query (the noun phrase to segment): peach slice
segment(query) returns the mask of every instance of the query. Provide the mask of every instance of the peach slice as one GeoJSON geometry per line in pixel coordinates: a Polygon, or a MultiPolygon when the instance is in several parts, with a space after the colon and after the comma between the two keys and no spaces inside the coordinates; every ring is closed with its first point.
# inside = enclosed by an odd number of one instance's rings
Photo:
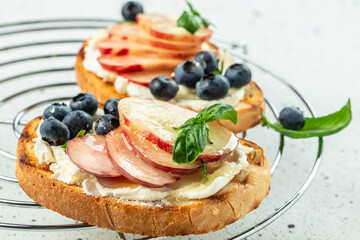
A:
{"type": "Polygon", "coordinates": [[[115,188],[113,189],[120,188],[135,188],[140,186],[140,185],[136,183],[131,181],[125,177],[124,176],[120,176],[120,177],[107,178],[101,177],[97,177],[98,182],[104,187],[107,188],[115,188]]]}
{"type": "Polygon", "coordinates": [[[107,151],[109,157],[118,168],[122,175],[134,182],[148,187],[161,187],[175,183],[179,178],[178,176],[168,172],[159,169],[145,162],[140,158],[136,155],[132,148],[122,133],[120,128],[119,128],[107,134],[105,143],[107,151]]]}
{"type": "Polygon", "coordinates": [[[188,42],[170,41],[157,38],[152,36],[147,33],[137,25],[132,23],[121,23],[114,26],[110,29],[110,34],[111,38],[133,41],[153,46],[153,47],[162,48],[173,50],[187,51],[192,50],[197,51],[201,49],[201,42],[188,42]]]}
{"type": "Polygon", "coordinates": [[[162,39],[174,41],[185,42],[202,42],[206,41],[212,37],[212,31],[208,28],[203,27],[201,28],[193,34],[189,33],[186,29],[177,26],[177,19],[173,17],[167,15],[155,14],[138,14],[136,18],[137,23],[146,31],[151,35],[157,38],[162,39]]]}
{"type": "Polygon", "coordinates": [[[159,48],[154,47],[146,44],[124,40],[112,38],[98,42],[97,45],[101,54],[106,55],[110,54],[111,55],[119,56],[126,55],[135,55],[159,57],[174,58],[187,58],[192,57],[196,55],[197,51],[191,50],[193,51],[178,51],[159,48]]]}
{"type": "MultiPolygon", "coordinates": [[[[174,130],[173,127],[177,127],[181,125],[191,117],[195,117],[197,113],[170,103],[152,99],[126,98],[119,102],[119,113],[122,124],[127,126],[137,132],[143,137],[165,151],[172,153],[172,149],[176,138],[179,133],[179,131],[174,130]]],[[[198,158],[209,162],[219,160],[227,157],[235,150],[238,144],[237,138],[233,133],[222,126],[217,122],[208,123],[209,127],[209,138],[211,142],[207,144],[203,152],[198,158]]]]}
{"type": "Polygon", "coordinates": [[[117,73],[120,75],[125,72],[143,71],[152,70],[173,69],[183,61],[182,59],[166,58],[150,58],[146,57],[134,56],[129,55],[123,56],[101,55],[98,59],[99,62],[103,68],[117,73]]]}
{"type": "Polygon", "coordinates": [[[161,75],[171,78],[171,74],[173,73],[173,70],[164,69],[162,70],[142,71],[133,72],[125,73],[119,73],[119,75],[127,79],[128,79],[128,81],[138,84],[143,85],[148,87],[151,81],[155,78],[161,75]]]}
{"type": "Polygon", "coordinates": [[[129,127],[123,126],[122,128],[122,132],[134,150],[137,155],[146,162],[162,170],[180,174],[189,174],[195,171],[200,168],[200,162],[195,162],[191,164],[179,164],[175,163],[172,159],[172,154],[169,153],[159,148],[150,142],[133,132],[129,127]]]}
{"type": "Polygon", "coordinates": [[[69,141],[67,145],[67,153],[71,161],[80,168],[85,171],[89,173],[93,174],[97,176],[108,177],[116,177],[121,176],[121,172],[116,167],[108,156],[105,147],[105,137],[98,135],[87,135],[75,138],[69,141]]]}

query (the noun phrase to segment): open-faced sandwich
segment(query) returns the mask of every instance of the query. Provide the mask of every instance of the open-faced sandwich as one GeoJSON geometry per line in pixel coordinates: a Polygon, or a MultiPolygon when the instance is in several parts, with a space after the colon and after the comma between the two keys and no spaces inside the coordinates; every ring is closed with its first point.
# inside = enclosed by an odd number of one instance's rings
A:
{"type": "Polygon", "coordinates": [[[270,167],[262,148],[251,142],[237,137],[230,131],[219,123],[219,118],[236,123],[237,113],[231,105],[221,103],[212,105],[204,109],[199,113],[164,101],[138,98],[125,98],[104,106],[105,115],[98,109],[98,103],[93,94],[85,93],[74,97],[69,107],[65,104],[55,103],[46,108],[43,115],[29,122],[22,131],[18,144],[16,175],[23,190],[40,205],[73,219],[89,224],[122,232],[152,236],[168,236],[194,234],[202,234],[218,230],[238,220],[257,207],[268,194],[270,189],[270,167]]]}
{"type": "Polygon", "coordinates": [[[200,17],[193,13],[193,8],[179,17],[160,14],[142,14],[142,7],[137,3],[130,2],[124,6],[123,11],[126,21],[117,24],[107,29],[97,30],[85,43],[77,55],[77,59],[75,67],[77,82],[82,91],[93,93],[98,99],[101,107],[108,98],[117,98],[134,97],[160,99],[199,112],[206,107],[218,102],[225,103],[232,105],[238,113],[238,120],[236,125],[229,122],[224,123],[227,128],[236,133],[245,131],[261,122],[260,112],[264,109],[264,99],[261,89],[251,80],[252,76],[247,64],[237,63],[230,54],[211,43],[212,30],[208,27],[208,23],[203,17],[201,26],[188,26],[190,22],[200,17]]]}

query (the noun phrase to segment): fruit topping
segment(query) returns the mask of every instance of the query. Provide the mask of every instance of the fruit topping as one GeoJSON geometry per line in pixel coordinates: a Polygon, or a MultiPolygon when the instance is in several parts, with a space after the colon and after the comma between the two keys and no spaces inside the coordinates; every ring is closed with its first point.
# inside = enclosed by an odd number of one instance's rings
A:
{"type": "Polygon", "coordinates": [[[44,110],[43,115],[43,119],[45,120],[51,117],[53,117],[61,122],[63,119],[71,110],[66,104],[62,103],[53,103],[44,110]]]}
{"type": "Polygon", "coordinates": [[[172,50],[187,51],[193,50],[195,51],[200,50],[201,46],[201,42],[190,42],[170,41],[154,37],[148,34],[142,29],[138,25],[131,23],[121,23],[114,26],[110,29],[110,35],[112,39],[118,39],[131,41],[146,44],[155,47],[159,48],[163,48],[172,50]]]}
{"type": "Polygon", "coordinates": [[[106,147],[108,155],[112,161],[116,164],[120,172],[127,178],[135,182],[148,187],[162,187],[176,182],[180,178],[171,173],[161,170],[147,163],[135,154],[134,150],[127,141],[122,133],[120,128],[119,128],[109,133],[106,137],[106,147]]]}
{"type": "Polygon", "coordinates": [[[105,103],[103,107],[105,114],[109,114],[112,115],[118,119],[119,119],[118,104],[120,100],[119,98],[109,98],[105,103]]]}
{"type": "Polygon", "coordinates": [[[105,137],[97,135],[87,135],[75,138],[69,141],[67,145],[67,153],[71,161],[80,168],[85,171],[97,176],[108,177],[117,177],[121,175],[120,171],[116,167],[108,156],[105,147],[105,137]]]}
{"type": "Polygon", "coordinates": [[[282,109],[279,115],[279,120],[280,122],[285,128],[293,130],[298,130],[302,129],[305,123],[305,119],[302,111],[300,111],[300,109],[296,107],[286,107],[282,109]]]}
{"type": "Polygon", "coordinates": [[[106,55],[122,56],[125,55],[140,55],[156,56],[168,58],[186,58],[194,56],[197,52],[194,50],[171,50],[162,48],[158,48],[153,46],[142,43],[120,39],[112,38],[113,39],[108,39],[98,42],[97,45],[101,54],[106,55]]]}
{"type": "Polygon", "coordinates": [[[80,93],[72,99],[70,103],[70,107],[73,111],[77,110],[81,110],[91,115],[95,114],[98,108],[98,101],[94,95],[90,93],[80,93]]]}
{"type": "Polygon", "coordinates": [[[51,116],[50,118],[43,121],[40,126],[40,133],[42,140],[43,140],[47,142],[51,145],[53,146],[57,146],[62,145],[68,141],[70,136],[70,133],[66,125],[59,121],[59,120],[55,119],[51,116]]]}
{"type": "Polygon", "coordinates": [[[114,116],[109,114],[105,114],[105,115],[100,116],[95,123],[95,130],[96,134],[105,136],[107,134],[111,131],[115,129],[120,126],[118,118],[114,117],[114,116]]]}
{"type": "Polygon", "coordinates": [[[131,146],[139,157],[146,162],[156,167],[165,171],[182,174],[188,174],[193,172],[200,168],[199,162],[195,162],[191,164],[181,164],[175,163],[172,159],[172,154],[160,149],[155,145],[133,132],[130,128],[123,125],[122,132],[131,146]]]}
{"type": "Polygon", "coordinates": [[[169,40],[180,41],[199,42],[203,42],[207,40],[211,37],[212,33],[210,29],[204,27],[197,30],[195,34],[190,33],[183,28],[177,26],[176,22],[176,18],[166,15],[156,14],[138,14],[136,18],[138,24],[146,31],[153,36],[157,38],[169,40]]]}
{"type": "MultiPolygon", "coordinates": [[[[174,130],[173,127],[177,127],[181,125],[189,119],[195,117],[197,113],[170,103],[157,100],[149,100],[134,98],[126,98],[119,102],[119,112],[122,124],[130,127],[133,131],[137,131],[143,137],[165,151],[172,153],[172,149],[176,138],[179,134],[179,131],[174,130]]],[[[215,161],[223,158],[229,155],[236,147],[238,143],[236,137],[230,131],[223,127],[217,122],[208,123],[209,127],[209,138],[211,142],[207,144],[204,151],[198,158],[208,161],[215,161]]]]}
{"type": "Polygon", "coordinates": [[[151,81],[149,87],[152,94],[155,98],[162,100],[167,101],[175,97],[179,89],[177,84],[173,79],[163,76],[158,76],[151,81]]]}
{"type": "Polygon", "coordinates": [[[186,86],[191,88],[195,88],[197,82],[202,78],[204,74],[204,70],[198,62],[190,60],[191,61],[187,61],[183,62],[176,67],[175,72],[175,78],[178,83],[186,86]]]}
{"type": "Polygon", "coordinates": [[[203,67],[205,74],[213,73],[213,72],[218,70],[218,60],[214,53],[207,51],[201,51],[197,53],[195,57],[195,61],[199,62],[202,67],[203,67]]]}
{"type": "Polygon", "coordinates": [[[139,2],[135,1],[129,1],[125,3],[122,8],[121,13],[124,19],[130,21],[135,21],[136,19],[136,15],[144,12],[143,7],[139,2]]]}
{"type": "Polygon", "coordinates": [[[113,178],[105,177],[98,177],[100,176],[96,177],[98,181],[103,187],[108,188],[136,188],[140,186],[140,185],[130,180],[123,176],[117,177],[111,177],[113,178]]]}
{"type": "Polygon", "coordinates": [[[131,55],[121,56],[104,55],[97,58],[102,67],[110,71],[113,71],[121,75],[121,73],[139,71],[151,70],[172,69],[176,67],[182,61],[181,59],[167,58],[156,58],[137,56],[129,56],[131,55]]]}
{"type": "Polygon", "coordinates": [[[251,80],[252,75],[250,70],[247,65],[243,64],[239,64],[237,63],[230,66],[229,66],[225,73],[225,77],[227,78],[229,82],[231,87],[241,88],[242,87],[248,84],[251,80]]]}
{"type": "Polygon", "coordinates": [[[203,77],[196,85],[196,92],[199,97],[204,100],[216,100],[225,97],[229,90],[230,86],[229,82],[226,77],[223,76],[218,74],[208,74],[203,77]]]}
{"type": "Polygon", "coordinates": [[[76,110],[71,112],[65,116],[62,122],[66,125],[70,132],[70,139],[72,139],[77,136],[77,135],[81,130],[85,130],[87,132],[92,129],[93,121],[91,116],[87,113],[81,110],[76,110]]]}
{"type": "Polygon", "coordinates": [[[158,76],[162,75],[166,77],[171,77],[171,75],[173,72],[173,70],[169,69],[162,69],[160,70],[143,71],[124,73],[120,73],[119,75],[125,78],[129,81],[134,83],[146,86],[149,86],[151,80],[158,76]]]}

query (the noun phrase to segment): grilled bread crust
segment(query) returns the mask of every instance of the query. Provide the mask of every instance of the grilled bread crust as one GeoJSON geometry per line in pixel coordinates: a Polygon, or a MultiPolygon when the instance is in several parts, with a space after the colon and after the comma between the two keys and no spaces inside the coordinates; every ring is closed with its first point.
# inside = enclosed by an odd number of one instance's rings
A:
{"type": "MultiPolygon", "coordinates": [[[[250,128],[255,126],[262,121],[260,112],[265,110],[265,103],[263,94],[260,88],[255,82],[252,81],[244,87],[245,92],[244,99],[234,106],[238,114],[238,121],[235,126],[230,120],[222,120],[221,123],[230,130],[236,133],[243,132],[250,128]]],[[[93,73],[86,70],[83,64],[85,43],[77,55],[75,68],[77,83],[80,88],[83,92],[88,92],[94,94],[97,98],[101,107],[109,98],[124,98],[128,96],[118,93],[115,89],[113,83],[105,82],[99,77],[93,73]]]]}
{"type": "Polygon", "coordinates": [[[262,201],[269,193],[271,176],[269,163],[265,156],[262,148],[247,140],[238,139],[244,145],[255,149],[247,156],[251,171],[246,175],[240,173],[218,193],[205,199],[159,205],[144,204],[140,202],[122,200],[106,197],[88,195],[84,193],[81,187],[65,183],[51,178],[52,173],[47,165],[41,165],[35,155],[34,147],[35,143],[33,140],[36,136],[36,130],[41,120],[41,116],[26,124],[18,142],[16,173],[20,185],[27,195],[39,204],[65,216],[88,224],[121,232],[145,235],[153,237],[195,234],[203,234],[221,229],[243,217],[248,213],[257,208],[262,201]]]}

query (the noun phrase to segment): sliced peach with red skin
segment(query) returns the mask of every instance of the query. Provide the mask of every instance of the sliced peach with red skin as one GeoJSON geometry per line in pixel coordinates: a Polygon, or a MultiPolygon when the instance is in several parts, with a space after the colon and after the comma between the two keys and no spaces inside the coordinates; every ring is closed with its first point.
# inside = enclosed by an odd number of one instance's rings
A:
{"type": "Polygon", "coordinates": [[[192,51],[185,51],[170,50],[161,48],[157,48],[147,44],[135,42],[127,40],[113,38],[97,42],[97,46],[102,55],[112,55],[116,56],[129,55],[139,55],[144,56],[142,55],[158,57],[175,58],[188,58],[196,55],[197,51],[192,50],[192,51]]]}
{"type": "Polygon", "coordinates": [[[173,72],[173,70],[169,69],[164,69],[162,70],[140,71],[136,72],[120,73],[118,74],[121,76],[127,79],[128,81],[148,87],[151,81],[155,78],[161,75],[171,78],[171,76],[173,72]]]}
{"type": "Polygon", "coordinates": [[[200,168],[200,162],[195,162],[191,164],[178,164],[172,160],[172,154],[160,149],[155,145],[133,132],[129,127],[123,126],[122,128],[122,132],[134,150],[137,155],[146,162],[156,167],[165,171],[181,174],[189,174],[195,171],[200,168]]]}
{"type": "MultiPolygon", "coordinates": [[[[151,99],[126,98],[119,102],[119,113],[122,124],[129,127],[146,139],[165,151],[172,153],[174,142],[180,131],[173,130],[173,127],[178,127],[184,123],[190,118],[194,117],[198,114],[195,112],[167,102],[151,99]]],[[[198,159],[202,159],[209,162],[219,160],[227,157],[235,150],[238,144],[237,137],[230,131],[220,125],[218,121],[208,123],[209,129],[209,138],[212,143],[207,144],[203,152],[198,159]]]]}
{"type": "Polygon", "coordinates": [[[170,41],[156,38],[147,33],[137,25],[132,23],[121,23],[116,25],[115,25],[109,30],[111,38],[115,38],[117,39],[133,41],[153,46],[153,47],[169,49],[171,50],[188,51],[192,50],[195,51],[199,51],[201,48],[201,42],[190,42],[170,41]]]}
{"type": "Polygon", "coordinates": [[[117,168],[108,156],[105,147],[105,137],[98,135],[87,135],[75,138],[69,141],[67,145],[67,153],[71,161],[81,169],[87,172],[97,176],[108,177],[116,177],[121,176],[121,172],[117,168]]]}
{"type": "Polygon", "coordinates": [[[202,42],[206,41],[210,39],[212,35],[212,31],[208,28],[202,27],[192,34],[182,27],[177,27],[177,19],[171,16],[158,14],[138,14],[136,18],[137,23],[146,31],[151,35],[157,38],[162,39],[173,41],[186,42],[202,42]]]}
{"type": "Polygon", "coordinates": [[[179,179],[179,176],[159,169],[147,163],[137,156],[128,142],[122,133],[121,128],[119,128],[114,130],[107,134],[105,143],[107,151],[109,157],[118,168],[122,175],[134,182],[147,187],[161,187],[173,184],[179,179]]]}
{"type": "Polygon", "coordinates": [[[123,176],[119,176],[121,177],[104,178],[106,177],[96,177],[98,181],[103,187],[108,188],[115,188],[113,189],[120,188],[136,188],[140,186],[140,185],[130,180],[123,176]]]}
{"type": "Polygon", "coordinates": [[[183,61],[183,59],[167,58],[155,58],[138,56],[134,56],[130,55],[122,56],[103,55],[98,58],[99,63],[103,68],[117,73],[120,75],[122,73],[138,71],[146,71],[168,69],[172,70],[183,61]]]}

